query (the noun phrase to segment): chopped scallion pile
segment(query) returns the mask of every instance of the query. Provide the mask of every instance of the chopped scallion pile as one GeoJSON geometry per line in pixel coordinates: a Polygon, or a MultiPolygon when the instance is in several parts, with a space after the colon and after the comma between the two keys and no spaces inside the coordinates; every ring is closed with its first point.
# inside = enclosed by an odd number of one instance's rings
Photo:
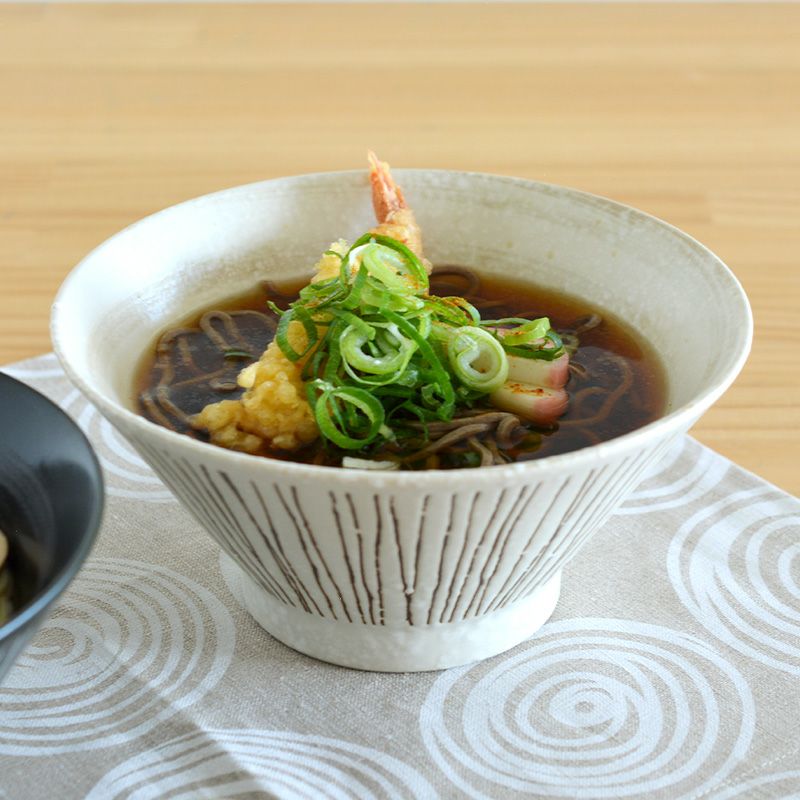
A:
{"type": "Polygon", "coordinates": [[[283,310],[269,304],[280,316],[274,340],[289,360],[300,363],[308,397],[322,437],[343,450],[367,452],[411,434],[409,423],[452,419],[458,408],[469,408],[482,397],[497,390],[506,381],[509,367],[507,355],[551,360],[560,356],[565,349],[546,317],[534,320],[512,318],[482,321],[476,308],[461,297],[438,297],[430,295],[427,271],[418,257],[402,243],[386,236],[367,234],[356,241],[344,255],[336,254],[342,262],[337,277],[307,285],[300,293],[299,299],[283,310]],[[305,330],[305,347],[297,351],[289,341],[289,326],[296,321],[305,330]]]}

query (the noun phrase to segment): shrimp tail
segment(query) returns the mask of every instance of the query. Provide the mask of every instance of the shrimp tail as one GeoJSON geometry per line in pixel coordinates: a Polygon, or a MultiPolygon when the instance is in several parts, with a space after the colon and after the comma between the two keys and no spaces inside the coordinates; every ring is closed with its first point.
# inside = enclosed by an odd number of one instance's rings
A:
{"type": "Polygon", "coordinates": [[[406,245],[420,258],[429,274],[432,268],[423,255],[421,232],[413,211],[406,203],[403,193],[392,177],[388,163],[380,161],[373,151],[368,151],[373,205],[378,224],[371,232],[392,238],[406,245]]]}
{"type": "Polygon", "coordinates": [[[370,180],[372,188],[372,201],[378,223],[385,223],[391,214],[407,207],[402,191],[392,177],[389,164],[379,160],[373,151],[368,151],[368,158],[370,165],[370,180]]]}

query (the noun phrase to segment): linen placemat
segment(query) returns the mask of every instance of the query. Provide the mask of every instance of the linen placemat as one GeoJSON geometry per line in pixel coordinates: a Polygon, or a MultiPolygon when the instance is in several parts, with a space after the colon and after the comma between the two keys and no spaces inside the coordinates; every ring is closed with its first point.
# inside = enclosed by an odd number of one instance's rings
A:
{"type": "Polygon", "coordinates": [[[800,502],[686,437],[674,448],[564,570],[562,596],[551,620],[532,639],[489,661],[436,673],[378,674],[339,668],[299,655],[267,635],[232,598],[221,577],[217,548],[122,438],[67,381],[52,354],[4,369],[50,397],[77,420],[96,448],[106,478],[107,502],[103,526],[93,554],[0,688],[0,796],[17,800],[149,798],[675,798],[800,798],[800,502]]]}

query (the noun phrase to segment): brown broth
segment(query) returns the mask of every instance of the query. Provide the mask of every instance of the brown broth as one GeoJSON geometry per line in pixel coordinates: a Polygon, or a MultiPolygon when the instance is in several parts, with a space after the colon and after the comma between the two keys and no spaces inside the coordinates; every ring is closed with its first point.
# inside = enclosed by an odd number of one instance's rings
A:
{"type": "MultiPolygon", "coordinates": [[[[471,279],[440,269],[431,276],[431,294],[466,296],[479,310],[483,319],[549,316],[553,328],[560,332],[572,328],[576,320],[598,313],[603,322],[580,335],[580,347],[570,360],[575,367],[567,384],[570,406],[555,429],[531,429],[531,433],[520,446],[504,452],[514,460],[521,461],[567,452],[620,436],[653,421],[664,412],[666,389],[663,371],[653,351],[613,315],[568,295],[497,278],[481,276],[479,288],[470,285],[471,279]]],[[[239,333],[233,336],[224,317],[204,317],[209,312],[200,313],[164,333],[145,355],[135,377],[136,408],[145,418],[206,441],[204,433],[193,430],[185,419],[210,403],[238,397],[242,392],[234,384],[239,371],[262,353],[273,334],[275,316],[266,309],[267,299],[284,308],[308,281],[291,284],[265,284],[244,295],[215,305],[214,310],[233,315],[239,333]],[[166,363],[164,355],[159,360],[157,347],[171,337],[171,348],[180,351],[181,358],[166,363]],[[153,403],[159,385],[169,384],[169,401],[153,403]],[[253,359],[223,354],[225,349],[250,352],[253,359]],[[168,413],[171,402],[183,413],[168,413]],[[189,368],[176,364],[178,360],[190,364],[189,368]]],[[[321,444],[315,444],[296,453],[264,452],[265,456],[315,463],[338,463],[342,451],[321,453],[321,444]]],[[[441,468],[463,466],[459,458],[444,457],[435,464],[441,468]]]]}

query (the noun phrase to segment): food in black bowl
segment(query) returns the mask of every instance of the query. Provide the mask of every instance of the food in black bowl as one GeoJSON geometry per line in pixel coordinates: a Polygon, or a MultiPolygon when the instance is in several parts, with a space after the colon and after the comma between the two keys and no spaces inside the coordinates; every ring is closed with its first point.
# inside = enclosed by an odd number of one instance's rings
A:
{"type": "Polygon", "coordinates": [[[26,385],[4,374],[0,374],[0,419],[3,423],[0,438],[0,633],[0,680],[49,613],[51,606],[75,576],[88,554],[100,524],[103,502],[102,476],[97,459],[88,441],[78,427],[60,408],[26,385]]]}

